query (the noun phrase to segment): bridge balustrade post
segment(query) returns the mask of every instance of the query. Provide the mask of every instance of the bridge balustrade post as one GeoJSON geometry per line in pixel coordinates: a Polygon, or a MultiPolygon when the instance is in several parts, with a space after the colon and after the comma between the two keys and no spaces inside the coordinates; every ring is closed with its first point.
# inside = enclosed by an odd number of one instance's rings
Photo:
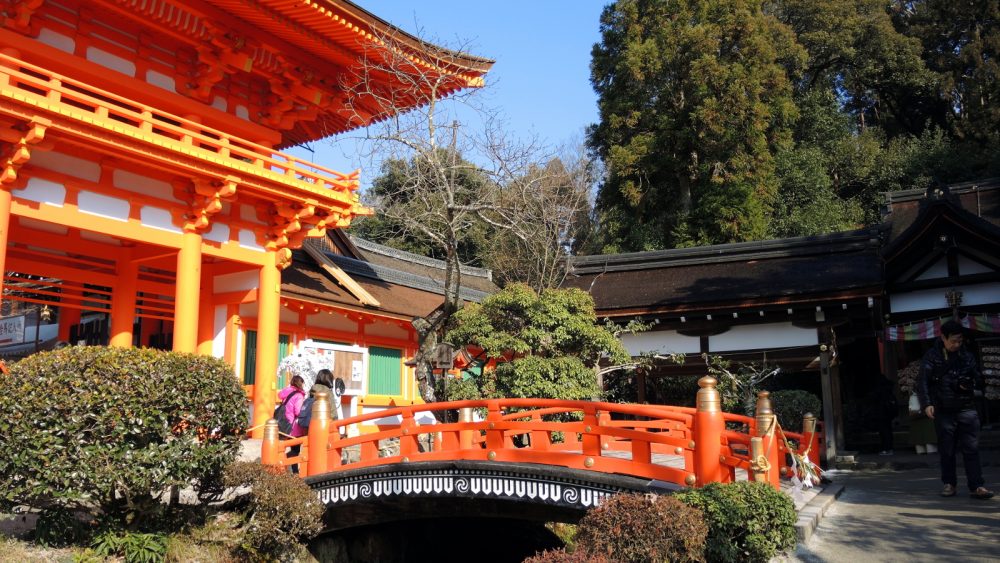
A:
{"type": "Polygon", "coordinates": [[[761,459],[765,452],[762,438],[753,436],[750,440],[751,470],[751,477],[754,482],[767,482],[767,474],[762,465],[755,461],[761,459]]]}
{"type": "Polygon", "coordinates": [[[596,409],[589,405],[584,407],[583,423],[585,424],[584,431],[582,435],[582,453],[587,456],[600,456],[601,452],[601,436],[598,429],[599,421],[596,409]]]}
{"type": "Polygon", "coordinates": [[[399,455],[403,457],[404,461],[408,461],[411,457],[419,453],[418,432],[418,426],[414,418],[412,410],[407,410],[402,413],[400,429],[401,434],[399,438],[399,455]]]}
{"type": "Polygon", "coordinates": [[[278,424],[276,420],[272,418],[265,423],[263,434],[261,457],[261,465],[270,466],[282,465],[281,458],[282,448],[280,448],[280,442],[278,424]]]}
{"type": "Polygon", "coordinates": [[[330,405],[328,393],[320,392],[315,394],[315,399],[312,406],[312,411],[307,440],[307,452],[308,456],[306,476],[317,475],[328,472],[328,460],[327,451],[329,438],[330,420],[330,405]]]}
{"type": "Polygon", "coordinates": [[[780,460],[776,434],[777,418],[773,411],[768,391],[760,391],[758,395],[755,414],[757,434],[762,440],[763,458],[753,458],[764,470],[767,477],[766,481],[770,483],[775,489],[780,489],[780,477],[779,472],[780,460]]]}
{"type": "MultiPolygon", "coordinates": [[[[459,446],[461,450],[467,450],[472,449],[473,439],[473,430],[466,430],[464,429],[459,431],[459,446]]],[[[464,425],[471,424],[473,420],[473,409],[470,407],[467,407],[459,409],[459,422],[464,425]]]]}
{"type": "Polygon", "coordinates": [[[820,437],[817,431],[817,421],[815,416],[811,413],[806,413],[803,417],[802,433],[804,438],[808,441],[807,447],[808,451],[808,459],[817,467],[819,467],[821,458],[820,455],[820,437]]]}
{"type": "MultiPolygon", "coordinates": [[[[540,451],[545,451],[549,450],[551,443],[549,432],[546,430],[532,430],[530,434],[531,445],[532,449],[540,451]]],[[[531,422],[540,424],[544,422],[539,414],[533,414],[531,417],[531,422]]]]}
{"type": "Polygon", "coordinates": [[[697,408],[694,419],[693,438],[694,446],[694,479],[688,478],[687,486],[702,486],[708,483],[722,481],[723,468],[721,463],[722,447],[721,438],[726,426],[721,408],[721,398],[717,387],[717,380],[709,375],[698,380],[699,389],[696,401],[697,408]]]}
{"type": "Polygon", "coordinates": [[[495,452],[504,448],[504,443],[503,430],[494,427],[502,422],[502,414],[500,410],[500,403],[497,401],[488,401],[487,406],[488,411],[486,419],[487,423],[486,438],[486,447],[491,450],[489,455],[495,457],[495,452]]]}

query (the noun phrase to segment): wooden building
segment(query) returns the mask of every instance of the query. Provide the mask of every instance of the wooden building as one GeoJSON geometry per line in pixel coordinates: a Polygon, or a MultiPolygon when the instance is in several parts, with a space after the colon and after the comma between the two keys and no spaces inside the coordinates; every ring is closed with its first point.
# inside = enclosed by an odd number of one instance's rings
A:
{"type": "MultiPolygon", "coordinates": [[[[100,342],[104,330],[111,346],[150,345],[219,356],[245,369],[248,334],[254,332],[253,422],[258,426],[272,413],[282,332],[289,326],[331,316],[307,310],[301,299],[285,298],[282,272],[294,263],[292,251],[365,213],[357,198],[358,172],[341,173],[294,158],[279,150],[389,117],[391,111],[361,100],[347,101],[343,85],[361,60],[405,56],[412,72],[437,75],[442,94],[480,85],[493,62],[423,43],[346,0],[43,0],[0,2],[0,259],[5,287],[28,279],[2,298],[53,310],[60,340],[100,342]]],[[[390,94],[400,89],[399,75],[375,75],[375,90],[390,94]]],[[[422,102],[412,92],[396,101],[393,111],[422,102]]]]}
{"type": "Polygon", "coordinates": [[[864,399],[882,374],[894,379],[898,357],[916,358],[935,336],[932,328],[920,337],[925,344],[907,348],[897,334],[905,334],[908,323],[939,320],[956,312],[981,340],[1000,336],[1000,182],[985,182],[887,194],[885,222],[875,228],[819,236],[659,251],[573,258],[564,286],[582,288],[594,297],[599,316],[625,322],[636,317],[654,323],[651,330],[621,338],[631,353],[685,354],[684,366],[663,364],[651,376],[705,372],[702,354],[719,355],[727,359],[782,367],[783,371],[802,374],[800,385],[821,394],[829,430],[827,450],[831,456],[845,447],[845,428],[860,425],[867,414],[864,399]],[[960,295],[960,302],[953,308],[948,300],[960,295]]]}

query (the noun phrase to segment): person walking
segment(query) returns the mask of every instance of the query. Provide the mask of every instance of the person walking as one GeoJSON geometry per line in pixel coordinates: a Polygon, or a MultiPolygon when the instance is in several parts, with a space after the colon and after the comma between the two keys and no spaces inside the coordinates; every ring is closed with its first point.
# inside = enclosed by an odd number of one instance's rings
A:
{"type": "Polygon", "coordinates": [[[938,440],[943,488],[941,496],[955,496],[957,483],[956,464],[956,448],[961,448],[968,487],[973,498],[988,499],[994,497],[994,492],[985,487],[978,445],[980,426],[979,416],[975,406],[975,398],[982,395],[985,384],[983,376],[978,369],[975,357],[964,346],[963,329],[957,321],[949,320],[941,325],[939,338],[923,357],[917,383],[917,390],[922,410],[934,422],[938,440]]]}
{"type": "MultiPolygon", "coordinates": [[[[280,391],[278,397],[284,406],[282,416],[284,416],[290,430],[289,437],[296,437],[296,426],[295,422],[300,414],[305,397],[304,386],[304,380],[299,374],[292,377],[289,385],[280,391]]],[[[301,449],[300,445],[290,446],[285,458],[292,458],[298,456],[301,449]]],[[[289,467],[292,473],[297,473],[297,465],[293,465],[289,467]]]]}

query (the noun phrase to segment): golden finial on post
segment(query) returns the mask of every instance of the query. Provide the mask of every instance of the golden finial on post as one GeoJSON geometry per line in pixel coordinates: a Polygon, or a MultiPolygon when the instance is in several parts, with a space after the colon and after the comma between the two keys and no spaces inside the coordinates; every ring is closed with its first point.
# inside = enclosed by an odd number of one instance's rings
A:
{"type": "Polygon", "coordinates": [[[774,435],[774,423],[776,418],[773,410],[768,391],[760,391],[758,395],[755,412],[755,416],[757,425],[757,436],[774,435]]]}
{"type": "Polygon", "coordinates": [[[802,428],[802,433],[805,434],[814,433],[816,428],[816,418],[812,413],[806,412],[803,417],[802,428]]]}
{"type": "Polygon", "coordinates": [[[721,399],[720,394],[717,388],[717,381],[714,377],[708,376],[698,379],[698,384],[700,388],[697,393],[696,403],[698,412],[717,412],[721,411],[721,399]]]}

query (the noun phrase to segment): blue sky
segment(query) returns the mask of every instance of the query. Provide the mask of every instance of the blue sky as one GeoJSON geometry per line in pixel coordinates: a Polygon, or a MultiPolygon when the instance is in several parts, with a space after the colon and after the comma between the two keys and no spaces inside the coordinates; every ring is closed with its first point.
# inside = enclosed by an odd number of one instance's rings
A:
{"type": "MultiPolygon", "coordinates": [[[[583,139],[583,128],[597,120],[596,96],[589,82],[590,53],[593,44],[599,40],[599,16],[607,0],[508,0],[504,2],[490,2],[479,0],[354,0],[362,7],[406,31],[448,46],[463,45],[473,54],[495,60],[484,96],[487,104],[505,114],[510,131],[518,136],[536,135],[551,147],[583,139]]],[[[362,167],[363,185],[367,185],[377,172],[352,149],[350,141],[335,137],[311,144],[314,154],[298,148],[286,152],[344,172],[362,167]]]]}

